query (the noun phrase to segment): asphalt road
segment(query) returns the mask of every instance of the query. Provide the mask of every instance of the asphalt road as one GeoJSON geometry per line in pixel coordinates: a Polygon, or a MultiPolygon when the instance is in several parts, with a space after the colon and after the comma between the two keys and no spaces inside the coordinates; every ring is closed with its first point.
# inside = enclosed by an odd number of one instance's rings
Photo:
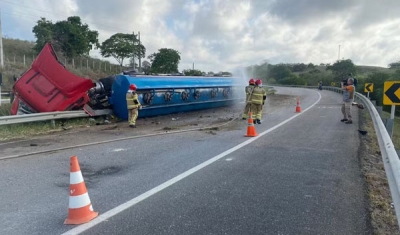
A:
{"type": "Polygon", "coordinates": [[[359,166],[357,154],[359,143],[356,117],[352,125],[341,123],[340,95],[327,91],[320,92],[303,89],[278,88],[279,93],[300,95],[303,113],[296,115],[294,105],[264,116],[262,125],[255,125],[260,136],[253,138],[244,137],[247,128],[245,120],[242,128],[224,129],[212,134],[206,131],[128,140],[101,145],[84,147],[55,153],[10,160],[0,161],[0,185],[4,186],[0,193],[0,234],[58,234],[81,231],[85,234],[369,234],[368,211],[363,179],[359,166]],[[101,214],[98,218],[83,226],[63,225],[68,210],[69,158],[77,154],[94,210],[101,214]],[[134,206],[128,207],[121,205],[129,201],[134,206]]]}

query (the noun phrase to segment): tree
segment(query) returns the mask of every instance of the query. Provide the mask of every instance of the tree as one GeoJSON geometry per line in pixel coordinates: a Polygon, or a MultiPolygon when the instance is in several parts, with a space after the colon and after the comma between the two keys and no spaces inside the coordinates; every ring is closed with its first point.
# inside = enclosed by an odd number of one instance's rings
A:
{"type": "Polygon", "coordinates": [[[347,78],[349,73],[351,73],[355,74],[356,70],[356,68],[352,61],[349,59],[345,60],[337,61],[332,65],[327,65],[326,70],[331,70],[333,74],[334,74],[336,79],[338,79],[342,80],[343,78],[347,78]]]}
{"type": "Polygon", "coordinates": [[[142,69],[145,74],[150,74],[151,63],[147,61],[143,61],[142,64],[142,69]]]}
{"type": "Polygon", "coordinates": [[[144,57],[146,49],[141,43],[139,46],[139,42],[135,34],[129,34],[117,33],[112,35],[109,39],[105,40],[100,47],[100,51],[102,56],[107,57],[113,57],[117,60],[121,67],[123,66],[123,62],[125,58],[131,58],[137,55],[144,57]]]}
{"type": "Polygon", "coordinates": [[[265,80],[268,78],[269,71],[272,65],[268,64],[267,60],[266,62],[265,60],[261,65],[257,65],[251,66],[246,68],[246,72],[249,77],[254,77],[261,78],[265,80]]]}
{"type": "Polygon", "coordinates": [[[36,53],[40,53],[40,52],[43,48],[47,42],[51,42],[53,38],[53,28],[54,26],[52,22],[45,19],[46,18],[41,18],[37,23],[37,25],[33,27],[32,31],[37,39],[34,48],[33,48],[36,53]]]}
{"type": "Polygon", "coordinates": [[[307,65],[303,64],[305,63],[299,63],[301,64],[297,64],[293,65],[292,70],[292,72],[301,72],[306,70],[307,69],[307,65]]]}
{"type": "Polygon", "coordinates": [[[305,80],[309,86],[310,85],[315,86],[321,81],[326,85],[331,85],[332,82],[336,80],[334,80],[334,76],[331,72],[325,71],[321,71],[317,69],[315,69],[305,73],[303,73],[299,74],[299,77],[305,80]]]}
{"type": "Polygon", "coordinates": [[[180,53],[176,50],[168,48],[162,48],[156,53],[154,53],[149,56],[148,57],[152,64],[151,68],[151,72],[156,73],[174,73],[178,72],[178,67],[180,59],[180,53]]]}
{"type": "Polygon", "coordinates": [[[396,69],[400,68],[400,61],[398,62],[394,62],[389,64],[388,67],[391,69],[396,69]]]}
{"type": "Polygon", "coordinates": [[[286,78],[290,76],[291,72],[287,65],[283,64],[279,64],[277,65],[273,65],[269,72],[269,77],[276,79],[276,81],[280,82],[278,81],[285,78],[286,78]]]}
{"type": "Polygon", "coordinates": [[[98,32],[90,30],[87,24],[82,24],[81,20],[79,16],[72,16],[68,17],[66,21],[60,21],[54,24],[50,21],[46,20],[45,18],[41,18],[34,27],[32,31],[37,39],[35,49],[38,54],[43,47],[45,43],[50,42],[52,43],[56,51],[61,51],[66,58],[71,59],[77,56],[85,56],[89,55],[90,50],[99,47],[98,38],[98,32]]]}
{"type": "Polygon", "coordinates": [[[186,69],[188,70],[184,70],[182,71],[185,76],[202,76],[203,74],[203,72],[199,70],[193,69],[186,69]]]}
{"type": "Polygon", "coordinates": [[[279,81],[280,84],[289,85],[304,85],[306,82],[303,78],[299,77],[295,74],[290,74],[289,76],[284,78],[279,81]]]}
{"type": "Polygon", "coordinates": [[[232,73],[228,72],[221,72],[221,76],[232,76],[232,73]]]}

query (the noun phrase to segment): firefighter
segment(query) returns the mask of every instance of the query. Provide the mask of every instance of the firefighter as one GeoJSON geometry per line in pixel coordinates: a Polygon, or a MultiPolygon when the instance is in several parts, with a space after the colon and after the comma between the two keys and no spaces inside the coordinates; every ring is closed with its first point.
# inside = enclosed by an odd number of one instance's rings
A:
{"type": "Polygon", "coordinates": [[[242,119],[245,120],[247,119],[248,113],[250,111],[251,103],[249,99],[250,96],[253,91],[255,85],[255,81],[252,77],[249,81],[249,85],[245,87],[246,99],[246,103],[242,119]]]}
{"type": "Polygon", "coordinates": [[[261,121],[262,107],[265,101],[266,97],[266,91],[261,87],[262,83],[261,79],[257,79],[255,82],[255,87],[252,94],[250,98],[252,115],[254,120],[254,124],[261,124],[261,121]]]}
{"type": "Polygon", "coordinates": [[[128,117],[129,127],[134,128],[136,128],[136,120],[138,116],[138,109],[142,109],[142,105],[140,104],[136,90],[137,88],[135,84],[131,84],[128,91],[127,92],[126,97],[128,113],[128,117]]]}
{"type": "Polygon", "coordinates": [[[257,79],[259,84],[259,87],[263,89],[265,92],[265,94],[263,96],[263,100],[260,113],[260,119],[261,121],[263,111],[263,107],[265,103],[266,97],[266,92],[264,88],[262,86],[262,81],[261,79],[257,79]]]}

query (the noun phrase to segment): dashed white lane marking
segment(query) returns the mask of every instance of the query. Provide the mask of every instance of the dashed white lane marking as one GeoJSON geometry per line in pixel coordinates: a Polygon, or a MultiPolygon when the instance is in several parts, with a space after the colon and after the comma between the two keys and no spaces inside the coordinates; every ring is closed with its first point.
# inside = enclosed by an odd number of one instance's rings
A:
{"type": "Polygon", "coordinates": [[[80,225],[68,231],[61,235],[72,235],[79,234],[105,221],[123,211],[148,198],[185,178],[207,166],[253,142],[259,138],[273,131],[306,112],[316,105],[321,99],[321,94],[317,92],[319,96],[318,100],[313,104],[309,107],[305,109],[302,113],[298,113],[289,118],[282,122],[261,133],[257,137],[253,137],[232,148],[227,150],[212,158],[198,165],[175,177],[140,195],[102,214],[88,223],[80,225]]]}

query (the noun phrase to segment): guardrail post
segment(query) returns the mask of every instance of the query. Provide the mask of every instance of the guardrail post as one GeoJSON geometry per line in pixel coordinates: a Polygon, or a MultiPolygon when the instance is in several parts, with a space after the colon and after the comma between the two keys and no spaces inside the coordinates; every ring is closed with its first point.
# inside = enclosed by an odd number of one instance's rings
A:
{"type": "Polygon", "coordinates": [[[375,107],[381,118],[382,118],[383,107],[381,106],[377,106],[375,107]]]}
{"type": "Polygon", "coordinates": [[[14,93],[12,92],[10,92],[10,104],[12,104],[14,100],[14,93]]]}
{"type": "Polygon", "coordinates": [[[50,122],[51,128],[55,129],[56,124],[55,126],[55,120],[51,120],[51,124],[50,122]]]}
{"type": "Polygon", "coordinates": [[[391,118],[385,119],[387,118],[383,119],[382,120],[390,137],[392,139],[393,134],[394,120],[395,119],[389,119],[391,118]]]}

